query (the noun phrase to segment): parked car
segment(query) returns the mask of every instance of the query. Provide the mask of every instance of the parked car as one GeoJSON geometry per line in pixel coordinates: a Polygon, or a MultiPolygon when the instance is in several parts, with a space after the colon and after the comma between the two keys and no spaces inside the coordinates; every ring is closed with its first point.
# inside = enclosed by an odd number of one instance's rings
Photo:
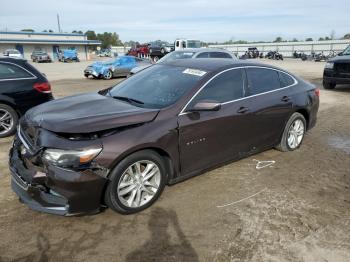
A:
{"type": "Polygon", "coordinates": [[[307,82],[281,69],[267,65],[229,59],[183,59],[157,64],[148,68],[110,88],[99,92],[72,96],[50,102],[31,109],[21,120],[10,154],[10,168],[12,176],[12,188],[24,203],[33,209],[59,215],[74,215],[98,212],[104,204],[118,212],[125,214],[138,212],[152,205],[160,195],[166,185],[173,184],[225,163],[275,147],[282,151],[292,151],[299,148],[306,132],[315,125],[319,102],[319,89],[307,82]]]}
{"type": "Polygon", "coordinates": [[[350,84],[350,44],[346,49],[337,56],[330,59],[328,61],[325,66],[323,77],[323,87],[326,89],[333,89],[335,88],[337,84],[350,84]]]}
{"type": "Polygon", "coordinates": [[[33,62],[39,62],[37,63],[43,62],[47,62],[51,63],[52,62],[51,58],[46,52],[42,51],[33,51],[31,55],[31,58],[33,62]]]}
{"type": "Polygon", "coordinates": [[[174,46],[169,44],[169,43],[161,41],[154,41],[156,42],[151,42],[149,45],[149,54],[154,62],[156,62],[165,55],[174,50],[174,46]]]}
{"type": "Polygon", "coordinates": [[[12,58],[23,58],[23,56],[18,50],[14,49],[10,49],[6,50],[4,53],[3,51],[3,56],[9,57],[12,58]]]}
{"type": "Polygon", "coordinates": [[[174,50],[182,50],[192,48],[190,49],[197,48],[201,48],[201,41],[192,39],[176,39],[174,43],[174,50]]]}
{"type": "Polygon", "coordinates": [[[88,78],[90,76],[97,79],[102,78],[108,80],[114,77],[123,76],[128,76],[130,70],[137,66],[149,65],[152,63],[148,60],[142,59],[132,56],[121,56],[115,59],[103,62],[96,62],[88,66],[84,71],[84,76],[88,78]]]}
{"type": "MultiPolygon", "coordinates": [[[[175,51],[174,51],[168,54],[159,60],[157,63],[167,62],[169,61],[181,59],[205,58],[222,58],[235,59],[237,60],[236,56],[230,52],[223,49],[207,48],[195,48],[191,49],[175,51]]],[[[145,65],[136,67],[131,70],[129,76],[130,76],[152,65],[153,64],[147,64],[145,65]]]]}
{"type": "Polygon", "coordinates": [[[49,82],[41,73],[23,59],[5,58],[0,58],[0,138],[6,137],[14,134],[18,123],[18,119],[29,109],[33,107],[53,99],[49,82]]]}
{"type": "Polygon", "coordinates": [[[78,54],[76,50],[66,49],[64,50],[59,52],[58,55],[58,60],[61,62],[71,62],[75,61],[76,62],[80,62],[79,57],[78,59],[78,54]]]}

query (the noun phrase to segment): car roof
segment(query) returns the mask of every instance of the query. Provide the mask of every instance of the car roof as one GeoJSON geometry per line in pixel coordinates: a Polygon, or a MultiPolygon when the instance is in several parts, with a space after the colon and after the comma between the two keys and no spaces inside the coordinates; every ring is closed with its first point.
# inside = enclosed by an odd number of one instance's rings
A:
{"type": "Polygon", "coordinates": [[[23,62],[27,61],[26,59],[14,57],[0,57],[0,62],[23,62]]]}
{"type": "Polygon", "coordinates": [[[183,67],[199,69],[199,70],[212,71],[216,71],[221,69],[224,68],[239,67],[244,66],[260,66],[282,70],[266,64],[251,61],[243,60],[239,60],[220,58],[199,58],[197,59],[180,59],[162,62],[161,64],[163,65],[167,65],[183,67]]]}
{"type": "Polygon", "coordinates": [[[230,53],[230,54],[232,53],[227,50],[218,48],[185,48],[187,49],[183,49],[174,51],[172,52],[192,52],[196,53],[203,52],[221,52],[230,53]]]}

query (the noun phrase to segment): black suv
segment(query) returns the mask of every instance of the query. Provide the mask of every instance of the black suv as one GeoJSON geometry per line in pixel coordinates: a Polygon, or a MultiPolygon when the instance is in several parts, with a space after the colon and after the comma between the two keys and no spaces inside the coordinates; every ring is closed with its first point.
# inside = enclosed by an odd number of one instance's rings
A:
{"type": "Polygon", "coordinates": [[[350,84],[350,44],[346,49],[335,57],[327,61],[324,71],[323,80],[323,85],[325,89],[333,89],[335,88],[337,84],[350,84]]]}
{"type": "Polygon", "coordinates": [[[23,115],[28,109],[53,99],[51,91],[51,87],[45,76],[23,59],[7,58],[0,58],[0,138],[9,136],[15,133],[19,117],[23,115]]]}

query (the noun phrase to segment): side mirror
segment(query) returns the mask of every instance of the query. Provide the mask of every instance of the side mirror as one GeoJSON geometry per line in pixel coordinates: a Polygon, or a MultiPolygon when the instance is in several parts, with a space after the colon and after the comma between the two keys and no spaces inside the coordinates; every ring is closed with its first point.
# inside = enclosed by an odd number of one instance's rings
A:
{"type": "Polygon", "coordinates": [[[198,102],[188,111],[194,112],[201,111],[216,111],[220,110],[222,104],[216,101],[208,100],[203,100],[198,102]]]}

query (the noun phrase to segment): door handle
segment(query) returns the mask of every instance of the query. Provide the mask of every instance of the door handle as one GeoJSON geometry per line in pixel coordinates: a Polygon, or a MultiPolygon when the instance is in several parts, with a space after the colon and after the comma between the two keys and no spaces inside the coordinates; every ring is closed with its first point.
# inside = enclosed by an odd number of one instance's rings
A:
{"type": "Polygon", "coordinates": [[[249,108],[245,107],[240,107],[237,111],[237,113],[243,114],[249,111],[249,108]]]}
{"type": "Polygon", "coordinates": [[[283,96],[281,99],[281,101],[285,102],[289,102],[290,101],[290,97],[288,96],[283,96]]]}

